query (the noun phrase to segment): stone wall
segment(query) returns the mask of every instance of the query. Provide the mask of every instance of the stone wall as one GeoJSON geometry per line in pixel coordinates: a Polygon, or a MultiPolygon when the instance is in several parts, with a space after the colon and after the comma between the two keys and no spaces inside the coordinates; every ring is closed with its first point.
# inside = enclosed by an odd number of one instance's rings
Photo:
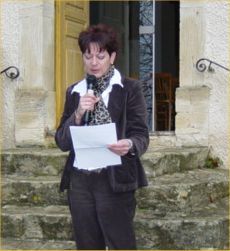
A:
{"type": "Polygon", "coordinates": [[[199,58],[207,58],[230,68],[229,53],[229,10],[230,4],[225,1],[180,1],[180,88],[177,89],[176,96],[176,109],[177,113],[176,120],[176,136],[178,145],[199,145],[210,146],[213,155],[219,157],[223,162],[223,166],[227,166],[228,147],[227,143],[228,135],[228,120],[229,116],[228,101],[228,88],[229,73],[220,68],[213,66],[215,72],[210,72],[206,71],[202,73],[196,70],[196,63],[199,58]]]}
{"type": "Polygon", "coordinates": [[[54,27],[54,0],[42,1],[9,1],[5,0],[1,2],[2,12],[1,16],[2,18],[1,23],[3,38],[2,40],[5,66],[14,65],[18,67],[20,71],[20,78],[13,82],[3,77],[2,89],[4,97],[3,102],[3,148],[11,148],[22,145],[43,145],[45,141],[45,132],[47,129],[54,129],[55,125],[55,97],[54,74],[54,27]]]}
{"type": "MultiPolygon", "coordinates": [[[[215,70],[213,73],[205,73],[205,84],[211,89],[210,93],[209,120],[210,120],[209,127],[209,144],[212,148],[213,154],[221,158],[227,167],[229,152],[228,144],[230,135],[229,132],[229,122],[230,116],[229,101],[230,95],[229,91],[230,85],[230,73],[220,68],[213,66],[215,70]]],[[[206,43],[204,55],[214,61],[230,69],[230,19],[230,1],[208,1],[205,8],[206,28],[206,43]]]]}
{"type": "MultiPolygon", "coordinates": [[[[16,2],[4,1],[0,1],[0,12],[1,18],[0,31],[1,61],[0,59],[1,71],[9,66],[13,65],[18,67],[19,63],[18,51],[19,49],[19,10],[16,2]]],[[[14,128],[15,120],[14,116],[15,106],[15,93],[19,85],[20,81],[18,80],[11,80],[4,75],[0,75],[0,82],[1,80],[0,89],[1,97],[0,101],[1,127],[1,144],[2,148],[10,148],[14,147],[15,140],[14,139],[14,128]]]]}

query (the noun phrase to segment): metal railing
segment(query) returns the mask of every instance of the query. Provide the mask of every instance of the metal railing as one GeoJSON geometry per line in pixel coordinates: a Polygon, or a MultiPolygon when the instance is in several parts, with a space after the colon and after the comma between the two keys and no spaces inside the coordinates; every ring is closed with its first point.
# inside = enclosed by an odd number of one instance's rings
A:
{"type": "Polygon", "coordinates": [[[213,61],[206,58],[203,58],[199,59],[196,63],[196,69],[200,72],[204,72],[206,70],[209,72],[214,72],[214,67],[213,69],[212,65],[215,65],[227,71],[230,71],[230,69],[227,68],[213,61]],[[207,65],[205,63],[208,63],[208,68],[207,65]],[[205,62],[206,61],[208,62],[205,62]]]}
{"type": "Polygon", "coordinates": [[[14,79],[18,78],[20,74],[19,69],[17,67],[13,66],[10,66],[6,68],[0,72],[0,74],[6,73],[5,74],[6,76],[13,80],[14,79]]]}

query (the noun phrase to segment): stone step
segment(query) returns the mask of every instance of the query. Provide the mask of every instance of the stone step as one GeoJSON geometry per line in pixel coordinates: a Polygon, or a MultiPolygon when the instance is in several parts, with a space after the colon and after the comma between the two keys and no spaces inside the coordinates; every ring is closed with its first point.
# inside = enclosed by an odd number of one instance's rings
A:
{"type": "Polygon", "coordinates": [[[71,219],[69,212],[68,206],[57,206],[39,207],[21,206],[7,205],[2,207],[2,222],[1,226],[2,228],[1,232],[3,238],[18,238],[22,240],[34,239],[49,240],[73,240],[72,230],[71,219]]]}
{"type": "Polygon", "coordinates": [[[75,243],[74,241],[70,241],[64,240],[65,241],[48,240],[44,241],[35,239],[28,240],[10,239],[2,239],[1,242],[0,250],[75,250],[76,248],[75,243]]]}
{"type": "Polygon", "coordinates": [[[157,217],[153,216],[152,210],[137,210],[135,218],[135,227],[137,231],[137,240],[139,249],[170,250],[225,250],[229,250],[229,198],[227,197],[220,200],[215,203],[211,203],[207,206],[198,208],[190,214],[182,213],[175,213],[169,214],[165,217],[157,217]]]}
{"type": "Polygon", "coordinates": [[[2,205],[10,204],[11,205],[29,205],[34,206],[63,205],[67,205],[66,193],[59,192],[60,176],[41,176],[37,177],[21,176],[15,175],[9,175],[5,176],[2,182],[2,198],[1,196],[2,205]]]}
{"type": "Polygon", "coordinates": [[[161,148],[149,148],[147,152],[140,158],[142,162],[148,175],[153,177],[160,176],[166,174],[170,174],[178,172],[182,172],[188,170],[196,169],[204,166],[206,160],[208,156],[209,151],[207,147],[177,147],[165,148],[159,147],[161,148]]]}
{"type": "MultiPolygon", "coordinates": [[[[228,170],[220,169],[197,169],[179,173],[152,178],[149,178],[149,186],[137,191],[136,195],[139,207],[144,209],[149,208],[154,209],[155,213],[164,215],[168,212],[175,211],[190,211],[200,205],[206,205],[229,194],[229,189],[228,170]]],[[[66,193],[60,193],[59,190],[60,177],[56,176],[46,177],[47,176],[32,177],[24,176],[26,177],[19,176],[14,174],[14,175],[5,176],[2,182],[2,205],[42,206],[57,205],[67,205],[66,193]]]]}
{"type": "Polygon", "coordinates": [[[47,149],[41,148],[16,148],[18,149],[4,150],[1,153],[1,169],[4,174],[15,174],[27,176],[42,176],[59,175],[61,172],[65,164],[66,158],[68,154],[67,152],[63,152],[56,148],[51,148],[47,149]]]}
{"type": "Polygon", "coordinates": [[[229,177],[228,170],[220,169],[198,169],[196,170],[192,170],[181,173],[176,173],[153,178],[149,182],[149,186],[138,190],[136,194],[139,208],[146,209],[153,209],[155,214],[164,216],[171,212],[175,212],[179,211],[184,212],[190,212],[201,206],[206,206],[221,198],[225,197],[229,195],[229,177]]]}
{"type": "MultiPolygon", "coordinates": [[[[228,213],[228,198],[225,198],[209,205],[205,207],[196,208],[191,214],[171,213],[164,217],[156,216],[152,210],[138,209],[135,218],[135,226],[137,238],[138,249],[228,249],[229,245],[228,238],[229,234],[228,229],[229,224],[228,213]]],[[[17,245],[13,242],[14,238],[24,244],[37,239],[41,244],[46,242],[50,243],[65,240],[72,244],[72,230],[68,208],[64,206],[36,207],[32,208],[26,207],[4,206],[2,210],[2,233],[3,239],[11,240],[12,245],[17,245]]],[[[39,249],[52,249],[47,246],[45,248],[40,245],[39,249]]],[[[6,244],[10,248],[10,243],[6,244]]]]}
{"type": "MultiPolygon", "coordinates": [[[[3,150],[1,153],[1,168],[3,175],[9,174],[14,174],[26,176],[43,176],[60,175],[65,163],[68,153],[62,152],[56,148],[49,149],[39,148],[19,148],[11,150],[3,150]]],[[[195,169],[199,167],[203,167],[208,154],[208,148],[203,147],[191,148],[182,148],[178,147],[164,148],[149,147],[149,150],[142,156],[141,160],[146,170],[147,174],[155,177],[164,174],[178,172],[186,170],[195,169]]]]}

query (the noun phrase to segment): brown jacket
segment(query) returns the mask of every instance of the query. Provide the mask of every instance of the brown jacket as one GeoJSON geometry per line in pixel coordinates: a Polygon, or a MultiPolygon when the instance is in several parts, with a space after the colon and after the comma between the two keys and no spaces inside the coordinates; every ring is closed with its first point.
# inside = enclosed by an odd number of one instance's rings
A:
{"type": "MultiPolygon", "coordinates": [[[[147,181],[146,176],[142,165],[139,158],[147,149],[149,142],[149,137],[148,128],[146,122],[146,116],[147,116],[145,100],[142,91],[140,82],[126,78],[122,79],[123,88],[119,85],[114,85],[109,97],[108,110],[112,119],[116,124],[117,133],[118,139],[129,138],[133,141],[134,149],[134,154],[129,153],[121,158],[123,164],[114,166],[108,166],[108,176],[112,189],[116,192],[128,191],[137,189],[138,187],[147,186],[147,181]]],[[[60,187],[61,191],[69,188],[69,179],[70,171],[73,167],[73,162],[75,157],[69,127],[72,125],[76,125],[74,112],[78,105],[80,97],[78,93],[71,93],[73,88],[77,83],[76,83],[67,88],[65,105],[60,124],[56,132],[55,139],[58,146],[62,151],[70,151],[63,173],[60,187]]]]}

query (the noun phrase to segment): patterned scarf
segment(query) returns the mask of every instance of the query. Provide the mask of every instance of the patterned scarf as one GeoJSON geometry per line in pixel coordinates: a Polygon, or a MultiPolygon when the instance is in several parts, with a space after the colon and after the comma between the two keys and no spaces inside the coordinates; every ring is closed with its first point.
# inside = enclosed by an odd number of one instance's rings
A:
{"type": "Polygon", "coordinates": [[[96,84],[93,87],[94,95],[98,97],[101,97],[99,101],[95,106],[95,109],[90,113],[89,124],[90,125],[98,125],[102,124],[111,123],[112,121],[110,115],[106,106],[101,96],[101,95],[104,91],[109,86],[110,80],[114,74],[114,66],[112,65],[109,69],[109,71],[104,75],[96,80],[96,84]]]}

